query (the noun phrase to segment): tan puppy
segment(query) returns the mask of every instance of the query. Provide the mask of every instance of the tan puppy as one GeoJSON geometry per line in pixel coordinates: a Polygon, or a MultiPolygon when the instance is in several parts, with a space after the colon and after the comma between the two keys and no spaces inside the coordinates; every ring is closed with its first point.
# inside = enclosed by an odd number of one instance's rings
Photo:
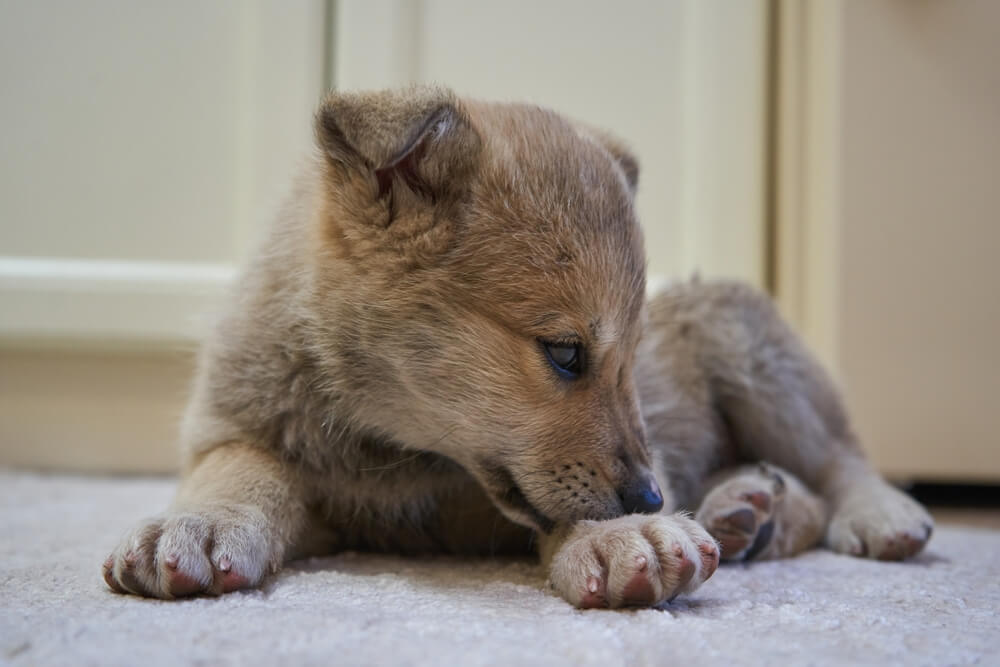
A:
{"type": "Polygon", "coordinates": [[[167,598],[255,586],[290,557],[349,549],[475,553],[529,552],[536,541],[556,591],[573,604],[588,607],[656,604],[702,584],[723,557],[777,557],[795,553],[823,541],[838,552],[901,559],[918,551],[929,537],[931,521],[922,508],[883,482],[863,461],[833,388],[762,297],[739,285],[693,283],[668,290],[646,308],[643,245],[633,206],[638,164],[615,140],[536,107],[461,101],[439,88],[330,96],[317,114],[318,158],[240,282],[214,336],[206,343],[183,431],[186,466],[177,499],[167,512],[131,530],[104,565],[105,580],[116,591],[167,598]]]}

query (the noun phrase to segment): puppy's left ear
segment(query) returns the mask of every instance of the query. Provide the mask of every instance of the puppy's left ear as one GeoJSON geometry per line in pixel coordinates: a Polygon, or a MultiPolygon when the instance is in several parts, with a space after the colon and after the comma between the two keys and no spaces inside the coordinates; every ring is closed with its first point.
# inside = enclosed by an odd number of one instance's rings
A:
{"type": "Polygon", "coordinates": [[[625,145],[615,138],[605,135],[603,142],[604,145],[615,159],[623,171],[630,191],[634,196],[637,191],[639,179],[640,166],[638,160],[629,150],[625,145]]]}
{"type": "Polygon", "coordinates": [[[482,141],[451,90],[434,87],[413,87],[408,89],[370,93],[334,93],[324,101],[316,117],[316,138],[332,170],[366,176],[371,185],[373,198],[382,198],[392,194],[395,200],[411,199],[410,195],[435,202],[463,185],[478,160],[482,141]]]}
{"type": "Polygon", "coordinates": [[[621,169],[630,193],[634,196],[638,187],[640,167],[638,160],[620,139],[600,129],[577,123],[577,130],[595,141],[605,148],[621,169]]]}

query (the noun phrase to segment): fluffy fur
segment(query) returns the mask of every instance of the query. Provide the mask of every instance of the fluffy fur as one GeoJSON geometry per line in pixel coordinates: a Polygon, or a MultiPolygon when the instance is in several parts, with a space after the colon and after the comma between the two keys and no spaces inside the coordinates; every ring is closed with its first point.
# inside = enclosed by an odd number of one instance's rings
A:
{"type": "Polygon", "coordinates": [[[129,532],[105,563],[105,580],[116,591],[168,598],[254,586],[290,557],[345,549],[486,553],[539,551],[557,593],[583,607],[655,604],[701,585],[722,558],[785,557],[820,543],[857,555],[899,559],[916,553],[930,536],[930,519],[920,506],[887,485],[864,461],[833,387],[762,296],[740,285],[695,282],[675,287],[646,305],[643,242],[632,204],[639,171],[636,159],[610,136],[536,107],[459,100],[446,89],[420,88],[405,91],[331,95],[316,115],[317,156],[255,259],[247,267],[213,337],[206,342],[183,430],[186,467],[179,495],[170,510],[129,532]],[[577,346],[584,360],[578,379],[561,378],[545,356],[545,343],[577,346]]]}

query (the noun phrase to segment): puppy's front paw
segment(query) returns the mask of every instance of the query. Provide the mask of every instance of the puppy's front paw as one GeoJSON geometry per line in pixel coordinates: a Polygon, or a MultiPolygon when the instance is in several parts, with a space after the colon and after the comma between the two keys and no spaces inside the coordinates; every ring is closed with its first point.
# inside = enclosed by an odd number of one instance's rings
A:
{"type": "Polygon", "coordinates": [[[214,508],[199,511],[173,513],[141,523],[125,536],[103,565],[104,580],[116,592],[168,599],[199,594],[215,595],[258,585],[269,570],[275,572],[280,564],[280,555],[268,539],[262,515],[253,509],[230,509],[214,508]]]}
{"type": "Polygon", "coordinates": [[[581,608],[616,608],[624,606],[652,606],[671,599],[680,593],[693,591],[712,575],[718,566],[719,552],[715,541],[695,522],[681,515],[666,516],[630,515],[607,521],[581,521],[572,530],[551,562],[550,580],[556,591],[569,602],[581,608]]]}
{"type": "Polygon", "coordinates": [[[883,560],[902,560],[913,556],[920,552],[929,540],[933,529],[933,520],[926,510],[912,498],[881,480],[869,480],[851,491],[835,510],[827,530],[826,541],[828,547],[837,552],[883,560]]]}

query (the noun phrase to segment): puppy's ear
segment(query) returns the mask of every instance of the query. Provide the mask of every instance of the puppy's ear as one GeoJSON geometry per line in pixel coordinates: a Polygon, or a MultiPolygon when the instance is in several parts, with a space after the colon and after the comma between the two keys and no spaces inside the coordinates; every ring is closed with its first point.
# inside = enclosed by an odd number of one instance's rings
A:
{"type": "Polygon", "coordinates": [[[615,138],[605,134],[603,137],[603,144],[619,164],[625,175],[626,181],[632,194],[636,193],[638,187],[640,167],[638,160],[625,145],[615,138]]]}
{"type": "Polygon", "coordinates": [[[606,149],[622,170],[630,192],[634,196],[638,186],[640,167],[638,160],[620,139],[600,129],[577,123],[577,131],[588,136],[606,149]]]}
{"type": "Polygon", "coordinates": [[[316,119],[317,141],[332,169],[361,172],[369,177],[373,197],[399,196],[397,189],[404,188],[410,193],[434,202],[461,187],[477,163],[481,147],[481,139],[452,93],[445,89],[430,87],[416,87],[403,90],[368,93],[333,93],[323,102],[316,119]]]}

